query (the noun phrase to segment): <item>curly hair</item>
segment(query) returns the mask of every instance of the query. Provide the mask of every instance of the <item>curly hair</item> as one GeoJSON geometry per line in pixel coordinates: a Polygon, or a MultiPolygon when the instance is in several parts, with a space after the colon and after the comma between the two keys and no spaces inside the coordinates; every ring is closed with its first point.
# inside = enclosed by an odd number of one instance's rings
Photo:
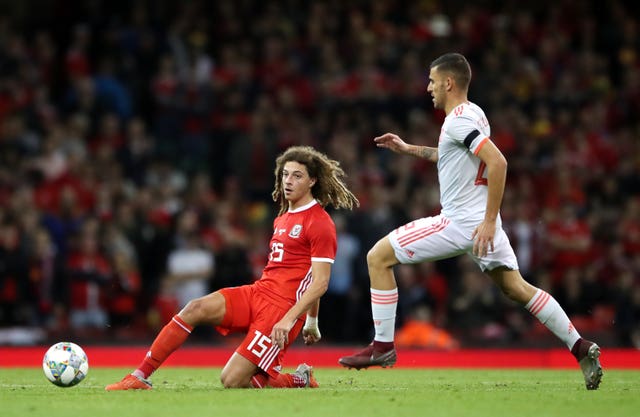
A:
{"type": "Polygon", "coordinates": [[[288,210],[288,204],[283,191],[282,177],[284,166],[287,162],[294,161],[305,166],[310,177],[317,179],[311,190],[313,196],[323,208],[331,204],[335,209],[351,209],[355,206],[359,206],[359,202],[355,195],[348,189],[343,181],[345,174],[338,161],[331,159],[324,154],[309,146],[294,146],[289,148],[276,159],[276,167],[274,172],[275,180],[274,190],[272,196],[274,202],[280,202],[279,216],[288,210]]]}

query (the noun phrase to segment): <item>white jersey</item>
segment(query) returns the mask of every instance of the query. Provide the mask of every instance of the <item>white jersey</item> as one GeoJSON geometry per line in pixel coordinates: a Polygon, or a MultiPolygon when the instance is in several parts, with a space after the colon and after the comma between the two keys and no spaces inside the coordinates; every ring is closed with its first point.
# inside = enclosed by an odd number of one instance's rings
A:
{"type": "MultiPolygon", "coordinates": [[[[483,110],[475,104],[467,101],[453,109],[446,117],[442,125],[438,148],[438,173],[440,188],[440,200],[442,207],[442,213],[448,218],[463,226],[474,227],[480,224],[484,218],[488,195],[486,173],[486,166],[476,155],[490,136],[490,126],[483,110]]],[[[498,216],[497,227],[501,224],[500,216],[498,216]]]]}
{"type": "Polygon", "coordinates": [[[506,234],[502,228],[500,216],[497,217],[493,248],[482,259],[474,255],[472,251],[474,242],[472,238],[473,230],[483,221],[486,209],[488,194],[485,164],[477,157],[478,152],[489,139],[490,129],[487,119],[481,108],[471,102],[465,102],[452,110],[447,116],[442,126],[438,148],[438,172],[440,187],[442,211],[439,215],[417,219],[398,228],[388,234],[389,241],[399,262],[403,264],[409,264],[448,258],[466,253],[478,264],[483,271],[489,271],[499,267],[505,267],[511,270],[518,270],[517,259],[506,234]]]}

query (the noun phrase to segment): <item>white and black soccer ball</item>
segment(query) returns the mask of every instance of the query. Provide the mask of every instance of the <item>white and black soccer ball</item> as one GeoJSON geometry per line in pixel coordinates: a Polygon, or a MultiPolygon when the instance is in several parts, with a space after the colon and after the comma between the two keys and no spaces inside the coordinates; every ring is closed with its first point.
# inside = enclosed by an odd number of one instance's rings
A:
{"type": "Polygon", "coordinates": [[[47,379],[54,384],[61,387],[71,387],[77,385],[87,376],[89,365],[87,356],[82,348],[75,343],[67,342],[60,342],[51,346],[44,355],[43,362],[43,367],[44,373],[47,379]]]}

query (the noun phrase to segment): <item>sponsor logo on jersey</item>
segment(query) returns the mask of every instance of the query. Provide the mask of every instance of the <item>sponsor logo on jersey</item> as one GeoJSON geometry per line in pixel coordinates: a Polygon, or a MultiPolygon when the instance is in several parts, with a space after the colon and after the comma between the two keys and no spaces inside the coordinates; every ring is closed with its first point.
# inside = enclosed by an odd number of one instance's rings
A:
{"type": "Polygon", "coordinates": [[[289,237],[296,238],[297,238],[300,236],[302,229],[302,225],[298,224],[294,225],[289,233],[289,237]]]}
{"type": "Polygon", "coordinates": [[[416,252],[407,249],[406,251],[405,249],[405,251],[409,258],[413,258],[413,257],[415,253],[416,252]]]}

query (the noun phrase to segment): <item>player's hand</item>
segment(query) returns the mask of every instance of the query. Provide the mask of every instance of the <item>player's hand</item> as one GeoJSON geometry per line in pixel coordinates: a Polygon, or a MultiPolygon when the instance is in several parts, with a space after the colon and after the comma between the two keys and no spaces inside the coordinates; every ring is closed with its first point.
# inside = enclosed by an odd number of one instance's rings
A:
{"type": "Polygon", "coordinates": [[[317,325],[315,326],[308,326],[304,325],[302,332],[303,338],[305,345],[311,345],[321,340],[321,334],[319,329],[317,325]]]}
{"type": "Polygon", "coordinates": [[[291,329],[295,321],[291,321],[285,318],[284,318],[273,326],[270,336],[272,343],[278,346],[282,350],[288,342],[288,336],[291,329]]]}
{"type": "Polygon", "coordinates": [[[482,257],[486,256],[489,251],[494,252],[494,238],[496,229],[496,225],[495,221],[490,221],[484,220],[474,231],[471,238],[474,240],[473,249],[473,253],[475,256],[482,257]]]}
{"type": "Polygon", "coordinates": [[[386,133],[373,139],[377,147],[386,148],[398,153],[403,153],[408,146],[399,136],[391,133],[386,133]]]}

